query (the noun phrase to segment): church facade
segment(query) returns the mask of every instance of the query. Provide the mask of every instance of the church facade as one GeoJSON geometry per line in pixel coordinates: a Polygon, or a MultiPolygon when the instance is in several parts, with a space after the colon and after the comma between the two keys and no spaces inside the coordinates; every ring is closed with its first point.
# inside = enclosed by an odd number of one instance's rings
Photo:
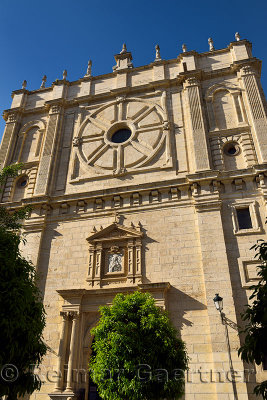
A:
{"type": "Polygon", "coordinates": [[[1,202],[12,209],[29,203],[32,207],[31,217],[23,224],[27,241],[23,254],[37,266],[40,287],[47,315],[44,339],[51,349],[45,357],[40,373],[44,383],[41,390],[30,397],[38,399],[96,399],[96,388],[89,382],[86,373],[90,358],[92,338],[90,331],[98,322],[100,305],[110,304],[115,294],[138,290],[151,293],[159,306],[168,310],[171,319],[185,341],[190,359],[190,369],[186,377],[185,400],[252,400],[254,382],[267,377],[264,367],[245,366],[237,355],[240,339],[237,330],[242,324],[240,314],[248,302],[249,286],[257,280],[254,251],[249,249],[259,239],[266,239],[267,153],[267,128],[266,105],[260,82],[261,62],[253,56],[251,43],[237,35],[225,49],[216,50],[210,38],[208,52],[188,51],[185,44],[176,59],[162,60],[157,45],[155,59],[151,64],[134,68],[131,52],[125,46],[115,57],[116,64],[112,72],[99,76],[92,76],[90,61],[84,77],[74,82],[67,81],[67,71],[49,87],[45,87],[45,76],[39,90],[27,91],[25,80],[22,89],[12,92],[12,107],[4,112],[6,125],[0,152],[1,167],[21,161],[24,167],[19,177],[7,180],[1,202]],[[223,299],[223,320],[214,306],[213,298],[217,292],[223,299]]]}

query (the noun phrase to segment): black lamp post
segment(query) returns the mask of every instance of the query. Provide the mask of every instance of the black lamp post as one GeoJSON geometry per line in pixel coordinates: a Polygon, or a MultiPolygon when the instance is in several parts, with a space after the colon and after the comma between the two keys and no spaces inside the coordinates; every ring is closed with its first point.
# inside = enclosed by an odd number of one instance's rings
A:
{"type": "Polygon", "coordinates": [[[220,313],[222,324],[226,325],[225,326],[226,340],[229,359],[229,364],[232,377],[233,377],[232,382],[234,398],[236,400],[238,400],[236,386],[234,379],[234,371],[232,359],[231,355],[230,340],[229,336],[227,323],[224,314],[222,313],[223,307],[223,298],[217,293],[216,292],[214,299],[213,299],[215,307],[220,313]]]}
{"type": "Polygon", "coordinates": [[[221,313],[221,312],[223,309],[223,298],[219,296],[218,292],[213,299],[216,309],[221,313]]]}

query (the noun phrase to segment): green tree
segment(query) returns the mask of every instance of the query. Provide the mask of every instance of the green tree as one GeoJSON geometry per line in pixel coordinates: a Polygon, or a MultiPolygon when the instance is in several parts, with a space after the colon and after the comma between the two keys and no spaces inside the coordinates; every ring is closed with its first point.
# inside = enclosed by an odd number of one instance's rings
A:
{"type": "MultiPolygon", "coordinates": [[[[26,393],[30,393],[41,388],[41,382],[38,375],[34,374],[34,365],[38,366],[47,350],[47,345],[43,342],[42,334],[45,324],[45,312],[36,283],[35,267],[21,255],[19,247],[23,239],[20,233],[21,226],[20,221],[27,217],[30,211],[30,207],[24,207],[14,212],[10,212],[6,207],[0,206],[0,345],[0,396],[7,395],[9,400],[13,400],[26,393]]],[[[3,169],[0,174],[0,187],[2,187],[6,179],[11,176],[16,177],[22,165],[14,165],[3,169]]]]}
{"type": "MultiPolygon", "coordinates": [[[[249,288],[253,291],[249,299],[251,300],[251,304],[247,306],[246,310],[242,315],[242,319],[246,322],[246,326],[243,332],[245,335],[245,339],[244,343],[239,350],[239,354],[244,361],[250,363],[254,362],[258,365],[264,362],[264,359],[267,355],[267,242],[260,240],[252,247],[257,251],[256,256],[262,262],[258,267],[258,272],[257,274],[260,279],[257,285],[253,285],[249,288]]],[[[263,399],[267,399],[267,381],[265,381],[255,387],[254,392],[258,395],[262,395],[263,399]]]]}
{"type": "Polygon", "coordinates": [[[188,364],[188,360],[184,342],[177,335],[177,331],[172,325],[166,313],[156,306],[153,297],[147,293],[135,292],[129,295],[117,294],[111,306],[105,306],[100,309],[101,317],[98,325],[92,331],[94,338],[92,347],[93,351],[89,366],[92,380],[97,384],[100,396],[106,400],[118,400],[161,399],[165,398],[170,399],[181,397],[184,392],[184,374],[188,364]]]}

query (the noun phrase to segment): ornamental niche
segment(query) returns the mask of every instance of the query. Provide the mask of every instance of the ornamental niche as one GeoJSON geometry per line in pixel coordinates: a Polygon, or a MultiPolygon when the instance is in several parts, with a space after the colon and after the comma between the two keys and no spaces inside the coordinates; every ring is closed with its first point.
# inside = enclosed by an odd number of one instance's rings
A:
{"type": "Polygon", "coordinates": [[[141,223],[136,229],[132,223],[131,227],[126,227],[116,222],[103,229],[98,232],[95,230],[93,235],[87,238],[90,245],[89,250],[89,257],[88,274],[86,279],[90,286],[95,288],[113,284],[137,284],[142,283],[142,240],[141,223]]]}
{"type": "Polygon", "coordinates": [[[73,184],[77,181],[99,177],[118,176],[128,173],[132,173],[154,169],[172,167],[172,161],[170,141],[170,129],[166,109],[166,92],[162,92],[161,105],[151,101],[135,98],[128,98],[122,96],[92,112],[88,109],[84,110],[85,116],[84,121],[80,116],[78,134],[74,137],[73,142],[72,162],[70,179],[73,184]]]}

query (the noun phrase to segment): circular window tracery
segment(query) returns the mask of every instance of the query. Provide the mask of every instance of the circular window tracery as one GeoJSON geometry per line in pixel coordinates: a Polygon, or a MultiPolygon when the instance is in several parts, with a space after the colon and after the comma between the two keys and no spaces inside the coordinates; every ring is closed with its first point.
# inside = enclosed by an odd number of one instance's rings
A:
{"type": "Polygon", "coordinates": [[[235,142],[229,142],[231,143],[227,143],[224,147],[224,153],[229,156],[235,156],[239,154],[240,150],[240,149],[239,145],[235,142]]]}
{"type": "Polygon", "coordinates": [[[110,140],[114,143],[123,143],[127,141],[130,137],[132,133],[130,129],[124,128],[122,129],[120,129],[113,133],[110,140]]]}
{"type": "MultiPolygon", "coordinates": [[[[129,99],[124,101],[118,100],[104,108],[103,107],[88,116],[83,122],[80,127],[78,136],[81,138],[81,143],[77,148],[77,156],[83,165],[84,174],[85,176],[90,169],[90,173],[101,174],[111,174],[116,175],[120,171],[131,171],[145,166],[149,161],[157,157],[161,148],[166,154],[167,164],[163,156],[161,161],[164,166],[171,164],[172,160],[166,146],[166,136],[169,136],[169,131],[164,129],[163,125],[164,119],[160,107],[149,102],[133,100],[129,99]],[[121,130],[125,131],[122,136],[121,130]]],[[[73,179],[77,179],[80,174],[73,166],[73,179]]],[[[149,164],[149,168],[153,166],[149,164]]]]}
{"type": "Polygon", "coordinates": [[[23,188],[27,186],[28,182],[28,177],[26,176],[21,177],[18,181],[17,184],[17,185],[19,188],[23,188]]]}

